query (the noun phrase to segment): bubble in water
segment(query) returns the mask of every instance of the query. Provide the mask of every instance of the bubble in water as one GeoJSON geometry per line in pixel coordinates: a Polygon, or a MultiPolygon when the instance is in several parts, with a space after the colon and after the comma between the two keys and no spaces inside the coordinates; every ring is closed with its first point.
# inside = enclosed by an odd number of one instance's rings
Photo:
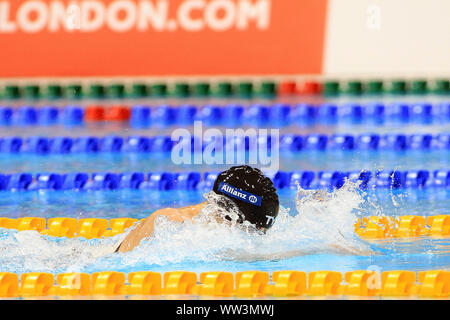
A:
{"type": "Polygon", "coordinates": [[[250,226],[237,224],[237,212],[223,211],[222,206],[217,206],[217,201],[221,201],[220,196],[212,192],[205,194],[206,204],[201,213],[191,221],[180,223],[170,221],[162,215],[155,220],[155,231],[151,238],[143,240],[132,252],[112,254],[114,244],[123,239],[124,235],[103,239],[59,239],[43,236],[34,231],[19,232],[10,230],[0,233],[0,263],[4,271],[47,271],[51,272],[80,271],[91,268],[98,269],[107,269],[154,265],[163,266],[179,263],[238,261],[278,260],[303,255],[324,253],[366,255],[373,253],[369,245],[354,234],[354,223],[362,204],[366,201],[355,183],[347,181],[343,187],[332,192],[303,190],[299,186],[296,198],[296,214],[291,216],[288,208],[280,207],[280,212],[272,228],[265,234],[256,231],[250,226]],[[231,217],[230,221],[223,217],[231,217]]]}

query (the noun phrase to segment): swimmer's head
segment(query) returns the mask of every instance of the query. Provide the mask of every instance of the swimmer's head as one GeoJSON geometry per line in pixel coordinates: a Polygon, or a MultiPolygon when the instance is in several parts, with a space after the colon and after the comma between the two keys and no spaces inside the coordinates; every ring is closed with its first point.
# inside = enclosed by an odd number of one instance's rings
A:
{"type": "Polygon", "coordinates": [[[263,175],[264,174],[258,169],[246,165],[233,167],[221,173],[217,178],[214,184],[213,191],[218,194],[224,196],[227,200],[220,204],[226,208],[231,205],[226,202],[232,202],[239,210],[239,217],[237,222],[241,223],[247,221],[258,229],[264,231],[270,228],[274,223],[279,211],[279,202],[277,193],[271,180],[263,175]]]}

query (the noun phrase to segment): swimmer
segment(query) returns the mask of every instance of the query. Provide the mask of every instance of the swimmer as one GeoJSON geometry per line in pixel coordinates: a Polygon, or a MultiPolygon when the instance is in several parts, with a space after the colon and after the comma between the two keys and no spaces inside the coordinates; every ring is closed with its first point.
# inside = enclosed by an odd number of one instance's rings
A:
{"type": "MultiPolygon", "coordinates": [[[[245,224],[252,227],[256,232],[265,233],[274,223],[279,211],[279,202],[277,193],[271,180],[263,175],[260,170],[245,165],[233,167],[219,174],[213,186],[213,192],[221,197],[217,204],[220,208],[231,212],[232,208],[237,209],[238,215],[236,222],[241,225],[245,224]]],[[[138,224],[133,230],[129,232],[122,242],[115,248],[115,252],[127,252],[132,250],[139,245],[142,239],[151,237],[154,231],[156,218],[163,215],[172,221],[181,223],[187,220],[191,220],[200,214],[207,203],[203,202],[199,204],[182,208],[166,208],[158,210],[152,214],[146,219],[138,224]]],[[[233,220],[225,214],[223,218],[217,216],[217,220],[225,223],[233,220]]]]}

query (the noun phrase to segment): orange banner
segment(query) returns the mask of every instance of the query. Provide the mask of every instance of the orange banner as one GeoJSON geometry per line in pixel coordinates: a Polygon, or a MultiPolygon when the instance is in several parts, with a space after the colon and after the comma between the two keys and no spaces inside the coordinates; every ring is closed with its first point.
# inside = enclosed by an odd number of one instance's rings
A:
{"type": "Polygon", "coordinates": [[[57,1],[51,0],[0,1],[0,77],[67,76],[119,76],[208,75],[225,75],[314,74],[321,74],[323,51],[327,0],[102,0],[57,1]]]}

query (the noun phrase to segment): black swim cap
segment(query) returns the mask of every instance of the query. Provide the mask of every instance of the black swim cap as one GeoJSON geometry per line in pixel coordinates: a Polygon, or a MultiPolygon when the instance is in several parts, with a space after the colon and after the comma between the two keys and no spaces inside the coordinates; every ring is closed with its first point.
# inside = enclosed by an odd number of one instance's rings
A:
{"type": "Polygon", "coordinates": [[[258,169],[246,165],[242,166],[236,166],[222,172],[217,178],[214,184],[213,191],[224,196],[233,202],[239,210],[241,215],[237,221],[241,223],[247,221],[254,225],[258,229],[265,230],[271,227],[275,221],[279,211],[279,201],[277,193],[272,181],[268,178],[258,169]]]}

